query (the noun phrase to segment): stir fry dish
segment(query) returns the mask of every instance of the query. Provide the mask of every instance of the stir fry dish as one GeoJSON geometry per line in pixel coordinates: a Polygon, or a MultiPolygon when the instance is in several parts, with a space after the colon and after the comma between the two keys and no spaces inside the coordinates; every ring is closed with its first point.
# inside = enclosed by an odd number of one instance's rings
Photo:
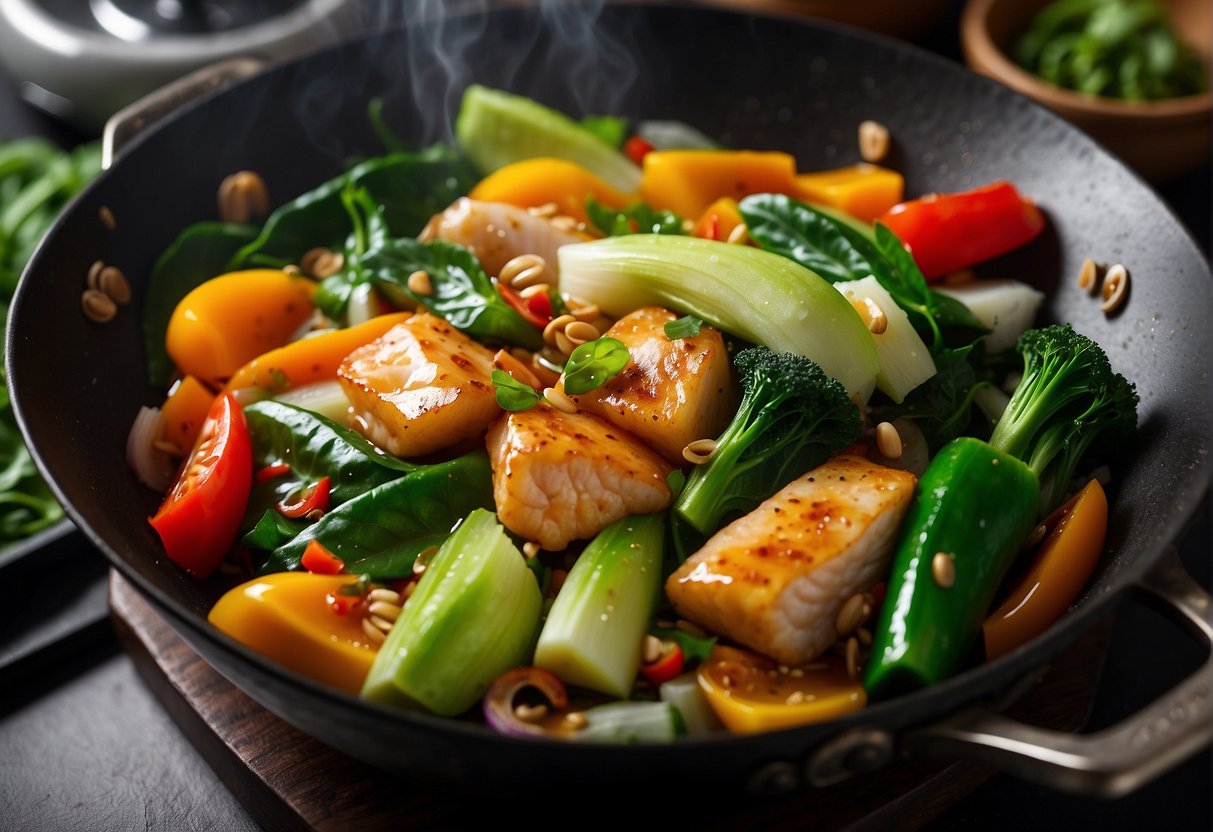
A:
{"type": "Polygon", "coordinates": [[[517,95],[471,86],[458,116],[455,145],[406,150],[371,112],[393,148],[274,210],[259,228],[245,222],[265,192],[252,171],[224,193],[231,216],[187,228],[158,261],[143,298],[150,380],[170,391],[162,406],[141,411],[127,441],[134,474],[166,496],[151,521],[171,562],[202,580],[215,573],[232,585],[209,613],[217,629],[295,672],[380,704],[484,723],[505,734],[613,742],[666,741],[688,733],[769,731],[826,720],[932,684],[1016,649],[1047,629],[1079,595],[1100,556],[1109,508],[1096,465],[1135,430],[1137,395],[1096,343],[1064,324],[1032,328],[1043,294],[1020,281],[975,279],[970,267],[1028,243],[1044,228],[1042,212],[1009,182],[906,201],[900,175],[874,164],[803,173],[790,154],[719,148],[688,125],[595,117],[581,123],[517,95]]]}

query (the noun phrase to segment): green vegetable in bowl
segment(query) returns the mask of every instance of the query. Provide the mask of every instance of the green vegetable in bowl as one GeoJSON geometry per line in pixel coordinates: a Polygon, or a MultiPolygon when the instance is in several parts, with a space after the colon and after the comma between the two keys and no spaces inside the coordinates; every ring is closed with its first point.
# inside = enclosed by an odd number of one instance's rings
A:
{"type": "Polygon", "coordinates": [[[1086,94],[1137,101],[1175,98],[1207,91],[1206,69],[1196,54],[1176,36],[1162,5],[1154,0],[1060,0],[1040,12],[1016,44],[1012,55],[1021,66],[1051,83],[1086,94]]]}

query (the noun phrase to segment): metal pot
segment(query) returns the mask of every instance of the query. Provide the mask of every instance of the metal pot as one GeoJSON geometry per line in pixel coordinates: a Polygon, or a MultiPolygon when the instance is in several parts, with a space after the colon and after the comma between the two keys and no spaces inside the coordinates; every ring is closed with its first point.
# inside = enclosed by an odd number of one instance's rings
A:
{"type": "Polygon", "coordinates": [[[700,9],[595,5],[593,27],[573,9],[512,9],[475,16],[424,21],[275,69],[194,104],[132,142],[57,224],[31,264],[11,311],[7,365],[16,411],[40,466],[78,524],[121,572],[145,593],[205,658],[271,711],[335,747],[387,769],[508,788],[542,777],[552,784],[679,777],[766,791],[825,784],[882,764],[900,751],[968,754],[1053,785],[1107,794],[1125,792],[1210,741],[1210,665],[1122,725],[1092,736],[1058,735],[1011,723],[992,713],[1127,594],[1150,593],[1208,644],[1212,630],[1208,596],[1173,568],[1165,555],[1207,490],[1212,426],[1208,399],[1210,280],[1209,268],[1181,226],[1146,186],[1084,135],[1027,99],[911,47],[834,26],[700,9]],[[730,145],[792,150],[805,170],[856,162],[856,125],[873,118],[889,126],[909,194],[960,189],[1007,177],[1036,198],[1051,220],[1047,236],[988,267],[988,273],[1029,279],[1049,294],[1046,318],[1070,322],[1105,346],[1115,367],[1137,383],[1142,398],[1140,432],[1116,469],[1119,486],[1107,549],[1098,573],[1073,610],[1046,634],[1002,659],[969,670],[943,684],[828,723],[761,736],[692,739],[664,746],[618,747],[507,739],[480,726],[376,707],[299,677],[261,658],[210,627],[204,615],[224,587],[218,578],[198,583],[166,560],[146,519],[160,498],[138,485],[123,461],[124,440],[138,406],[158,403],[163,393],[146,385],[137,301],[106,326],[88,322],[77,302],[92,261],[120,265],[140,293],[155,258],[186,224],[213,215],[215,188],[225,175],[244,168],[260,172],[281,200],[336,174],[345,157],[378,149],[365,114],[369,98],[383,95],[392,122],[418,144],[447,136],[459,93],[472,80],[513,89],[573,113],[600,112],[685,120],[730,145]],[[1084,257],[1127,264],[1134,280],[1131,298],[1120,314],[1108,318],[1074,280],[1084,257]],[[97,217],[103,205],[118,219],[113,233],[97,217]]]}

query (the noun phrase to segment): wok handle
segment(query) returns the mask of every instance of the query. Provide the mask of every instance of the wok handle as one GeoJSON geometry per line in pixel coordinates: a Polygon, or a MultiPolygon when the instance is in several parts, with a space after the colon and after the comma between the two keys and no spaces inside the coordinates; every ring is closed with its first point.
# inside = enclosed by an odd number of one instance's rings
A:
{"type": "MultiPolygon", "coordinates": [[[[1210,743],[1213,732],[1213,659],[1208,659],[1197,671],[1137,713],[1104,730],[1084,736],[1030,726],[979,707],[968,708],[939,723],[904,736],[903,747],[907,752],[968,758],[990,764],[1016,776],[1065,791],[1109,798],[1125,795],[1163,773],[1210,743]]],[[[1213,610],[1208,593],[1190,577],[1173,551],[1135,587],[1135,596],[1173,620],[1208,649],[1213,642],[1213,610]]]]}
{"type": "Polygon", "coordinates": [[[225,88],[254,75],[266,67],[268,62],[261,58],[245,56],[231,58],[199,69],[150,93],[114,114],[105,124],[102,140],[102,167],[107,170],[128,143],[145,130],[185,105],[212,92],[225,88]]]}

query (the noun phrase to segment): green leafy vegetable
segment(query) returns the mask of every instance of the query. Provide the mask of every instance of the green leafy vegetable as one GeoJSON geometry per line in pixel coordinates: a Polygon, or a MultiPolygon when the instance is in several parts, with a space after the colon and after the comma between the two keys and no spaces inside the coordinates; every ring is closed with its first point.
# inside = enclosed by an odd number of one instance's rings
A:
{"type": "Polygon", "coordinates": [[[1154,100],[1195,94],[1208,90],[1207,71],[1197,54],[1178,37],[1168,20],[1165,7],[1154,0],[1059,0],[1039,12],[1014,47],[1013,56],[1021,66],[1053,84],[1088,94],[1131,100],[1154,100]]]}
{"type": "Polygon", "coordinates": [[[492,280],[471,252],[460,246],[439,240],[424,243],[408,238],[392,238],[368,252],[357,266],[385,297],[402,307],[423,306],[446,320],[458,329],[477,339],[518,345],[534,350],[543,346],[542,333],[504,300],[497,291],[492,280]],[[417,270],[426,271],[434,291],[428,295],[418,295],[408,288],[408,277],[417,270]]]}
{"type": "Polygon", "coordinates": [[[591,195],[586,198],[586,212],[591,224],[606,236],[611,237],[642,233],[677,235],[686,235],[682,218],[672,212],[655,210],[643,203],[636,203],[619,210],[611,209],[603,205],[591,195]]]}
{"type": "Polygon", "coordinates": [[[974,398],[982,388],[991,384],[984,366],[984,350],[980,341],[966,347],[942,350],[935,355],[936,374],[907,395],[902,403],[884,405],[876,409],[877,416],[884,422],[901,417],[913,420],[922,431],[932,452],[936,452],[950,441],[963,434],[972,434],[972,419],[974,398]]]}
{"type": "Polygon", "coordinates": [[[387,580],[411,576],[416,556],[428,547],[442,545],[457,523],[477,508],[493,509],[492,477],[487,455],[480,451],[450,461],[421,467],[406,477],[380,485],[329,511],[315,523],[301,530],[288,542],[279,543],[261,568],[262,573],[298,569],[305,549],[311,540],[316,540],[346,563],[348,572],[367,575],[374,580],[387,580]]]}
{"type": "Polygon", "coordinates": [[[516,380],[508,373],[503,370],[495,369],[490,376],[495,388],[495,396],[498,404],[502,409],[512,412],[524,411],[533,407],[545,398],[541,394],[528,385],[516,380]]]}
{"type": "Polygon", "coordinates": [[[250,549],[272,550],[288,542],[309,525],[306,521],[287,518],[275,509],[266,509],[259,522],[241,539],[241,545],[250,549]]]}
{"type": "Polygon", "coordinates": [[[858,439],[863,429],[859,411],[842,385],[827,376],[817,364],[803,357],[759,347],[741,351],[734,359],[744,387],[742,402],[734,419],[719,438],[716,450],[706,464],[696,466],[673,507],[678,516],[704,535],[712,533],[732,516],[748,513],[780,489],[858,439]]]}
{"type": "Polygon", "coordinates": [[[649,633],[664,641],[673,641],[679,645],[688,664],[692,661],[707,661],[717,640],[715,636],[697,636],[676,628],[653,627],[649,633]]]}
{"type": "Polygon", "coordinates": [[[350,184],[366,190],[381,209],[386,228],[394,236],[416,236],[430,218],[468,191],[475,180],[475,175],[467,161],[456,151],[444,146],[435,146],[416,153],[396,153],[368,160],[276,209],[270,216],[258,237],[239,251],[228,264],[231,269],[257,266],[280,267],[297,261],[303,253],[316,246],[341,249],[352,229],[343,195],[350,184]]]}
{"type": "Polygon", "coordinates": [[[600,386],[627,366],[631,356],[627,348],[620,340],[607,337],[602,337],[580,345],[571,353],[565,367],[564,376],[564,391],[572,396],[586,393],[600,386]]]}
{"type": "Polygon", "coordinates": [[[253,440],[254,465],[258,468],[285,462],[291,466],[291,473],[253,486],[243,528],[247,531],[255,527],[266,511],[304,485],[309,485],[326,476],[331,477],[330,504],[335,507],[377,486],[419,470],[419,466],[389,455],[366,440],[360,435],[317,414],[283,402],[267,400],[248,405],[243,411],[253,440]]]}
{"type": "Polygon", "coordinates": [[[668,322],[663,327],[666,337],[670,340],[676,340],[697,337],[704,322],[700,319],[693,315],[686,315],[674,321],[668,322]]]}

